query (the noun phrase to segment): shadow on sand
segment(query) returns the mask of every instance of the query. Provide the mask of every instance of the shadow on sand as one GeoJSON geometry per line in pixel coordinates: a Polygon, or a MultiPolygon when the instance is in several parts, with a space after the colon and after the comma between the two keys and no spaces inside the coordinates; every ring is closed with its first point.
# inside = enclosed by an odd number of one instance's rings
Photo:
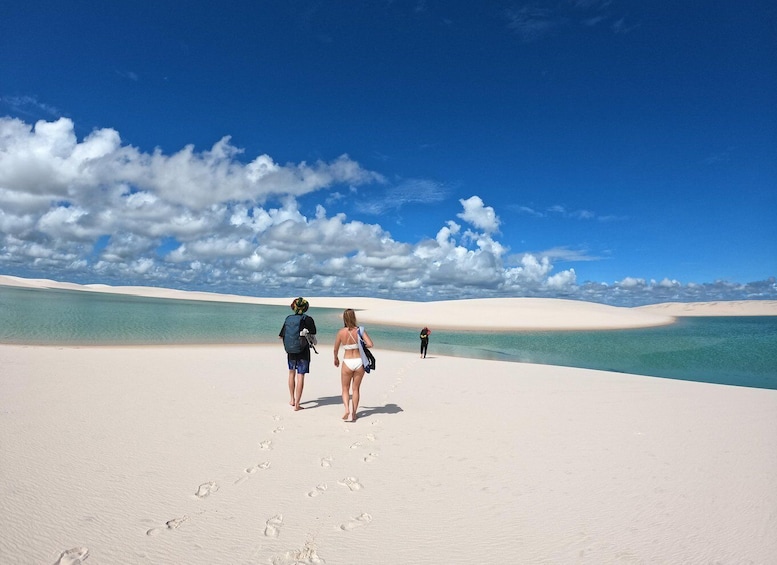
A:
{"type": "Polygon", "coordinates": [[[373,407],[362,407],[357,413],[357,418],[360,419],[380,414],[396,414],[404,411],[403,409],[395,404],[391,403],[383,406],[373,407]]]}
{"type": "Polygon", "coordinates": [[[302,401],[299,405],[308,405],[312,404],[312,406],[305,406],[306,409],[314,408],[331,405],[342,404],[342,396],[329,396],[327,397],[322,397],[317,399],[311,400],[302,401]]]}
{"type": "MultiPolygon", "coordinates": [[[[363,418],[381,414],[396,414],[404,411],[396,404],[391,403],[383,406],[369,407],[362,407],[357,413],[357,418],[363,418]]],[[[316,408],[326,406],[342,404],[342,396],[328,396],[312,400],[304,401],[300,403],[307,409],[316,408]]]]}

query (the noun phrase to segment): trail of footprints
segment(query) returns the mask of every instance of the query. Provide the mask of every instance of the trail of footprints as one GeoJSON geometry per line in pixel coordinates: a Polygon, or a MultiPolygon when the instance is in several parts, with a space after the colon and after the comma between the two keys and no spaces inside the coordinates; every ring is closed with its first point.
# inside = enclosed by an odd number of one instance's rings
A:
{"type": "MultiPolygon", "coordinates": [[[[270,561],[274,565],[282,565],[298,563],[325,564],[324,560],[317,555],[315,550],[307,541],[303,548],[290,551],[283,554],[273,556],[270,561]]],[[[55,565],[79,565],[89,557],[89,549],[85,547],[74,547],[61,553],[55,565]]],[[[147,536],[155,536],[165,532],[179,529],[189,518],[188,514],[168,520],[163,525],[146,530],[147,536]]],[[[263,535],[269,538],[279,537],[283,523],[283,515],[278,513],[266,520],[263,535]]],[[[362,513],[336,526],[342,531],[350,531],[368,524],[374,519],[367,513],[362,513]]],[[[209,481],[199,485],[193,494],[199,499],[207,498],[217,493],[221,487],[214,481],[209,481]]],[[[235,485],[241,484],[257,472],[270,468],[270,461],[264,461],[255,465],[245,468],[241,476],[234,481],[235,485]]],[[[348,476],[336,482],[352,492],[365,488],[357,477],[348,476]]],[[[315,498],[327,492],[329,486],[325,482],[317,485],[307,493],[307,497],[315,498]]],[[[395,383],[388,389],[392,394],[402,382],[405,368],[399,370],[395,383]]],[[[334,461],[334,457],[326,456],[319,460],[321,468],[330,469],[334,461]]],[[[270,439],[259,442],[259,450],[268,451],[273,450],[273,443],[270,439]]],[[[373,463],[378,457],[378,453],[370,452],[361,459],[365,463],[373,463]]],[[[360,449],[363,444],[360,440],[350,444],[349,449],[360,449]]],[[[372,433],[367,433],[364,438],[369,442],[376,442],[376,436],[372,433]]],[[[272,434],[279,434],[285,430],[284,426],[278,425],[272,430],[272,434]]],[[[278,423],[283,419],[276,414],[272,419],[278,423]]],[[[388,399],[388,394],[384,392],[383,400],[388,399]]],[[[375,425],[380,423],[376,420],[370,423],[375,425]]]]}
{"type": "MultiPolygon", "coordinates": [[[[306,546],[302,549],[293,551],[284,556],[277,556],[272,559],[272,563],[292,563],[297,561],[287,561],[286,558],[308,556],[310,563],[325,563],[325,561],[316,555],[314,550],[306,546]]],[[[176,530],[189,520],[188,514],[169,520],[163,525],[149,529],[146,533],[149,536],[157,536],[167,531],[176,530]]],[[[271,539],[279,537],[283,524],[283,515],[278,513],[266,520],[263,535],[271,539]]],[[[335,526],[342,531],[350,531],[368,524],[373,520],[369,513],[363,513],[335,526]]],[[[84,560],[88,555],[88,548],[74,548],[61,554],[58,564],[80,563],[77,559],[84,560]]],[[[257,473],[271,467],[271,461],[263,461],[244,469],[242,474],[232,484],[239,485],[257,473]]],[[[208,481],[199,485],[193,494],[200,500],[215,495],[221,487],[216,481],[208,481]]],[[[362,490],[364,486],[357,477],[347,475],[336,483],[352,492],[362,490]]],[[[327,482],[322,482],[305,494],[309,498],[316,498],[327,492],[329,488],[327,482]]],[[[363,447],[366,442],[375,442],[377,438],[374,433],[366,433],[362,441],[356,441],[350,444],[349,449],[355,450],[363,447]]],[[[333,456],[326,456],[319,459],[320,468],[332,469],[334,461],[333,456]]],[[[271,451],[273,447],[273,440],[265,440],[258,443],[259,451],[271,451]]],[[[378,459],[378,453],[370,452],[361,459],[365,463],[370,463],[378,459]]],[[[272,430],[272,434],[279,434],[285,430],[284,426],[280,425],[272,430]]],[[[278,416],[273,416],[276,422],[282,419],[278,416]]],[[[376,425],[380,421],[373,421],[371,425],[376,425]]]]}

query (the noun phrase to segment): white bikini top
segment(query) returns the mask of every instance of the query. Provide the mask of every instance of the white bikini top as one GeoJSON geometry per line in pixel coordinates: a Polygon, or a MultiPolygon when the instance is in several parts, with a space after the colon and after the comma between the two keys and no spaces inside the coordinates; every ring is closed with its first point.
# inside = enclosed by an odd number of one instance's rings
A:
{"type": "MultiPolygon", "coordinates": [[[[355,350],[359,348],[358,343],[355,343],[351,344],[347,344],[343,345],[343,349],[346,350],[355,350]]],[[[347,331],[348,336],[352,339],[354,339],[353,336],[350,331],[347,331]]]]}

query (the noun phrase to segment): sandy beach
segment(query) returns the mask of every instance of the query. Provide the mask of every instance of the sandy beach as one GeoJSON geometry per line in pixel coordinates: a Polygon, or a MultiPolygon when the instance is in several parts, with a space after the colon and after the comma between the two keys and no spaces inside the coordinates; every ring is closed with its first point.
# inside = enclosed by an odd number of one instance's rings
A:
{"type": "MultiPolygon", "coordinates": [[[[282,346],[57,347],[0,345],[0,563],[28,564],[197,564],[594,563],[775,563],[777,539],[777,391],[671,380],[599,371],[439,356],[431,346],[429,358],[375,347],[379,369],[365,378],[358,422],[343,423],[338,370],[332,365],[332,336],[322,336],[303,395],[304,410],[295,413],[289,405],[282,346]]],[[[670,323],[678,308],[615,309],[582,303],[512,299],[507,318],[538,325],[573,319],[575,327],[632,327],[670,323]]],[[[491,304],[476,301],[428,306],[379,299],[315,299],[362,309],[362,323],[425,323],[438,328],[466,321],[476,326],[491,304]]],[[[46,287],[62,283],[1,277],[0,283],[46,287]]],[[[181,291],[120,289],[169,297],[181,291]]]]}

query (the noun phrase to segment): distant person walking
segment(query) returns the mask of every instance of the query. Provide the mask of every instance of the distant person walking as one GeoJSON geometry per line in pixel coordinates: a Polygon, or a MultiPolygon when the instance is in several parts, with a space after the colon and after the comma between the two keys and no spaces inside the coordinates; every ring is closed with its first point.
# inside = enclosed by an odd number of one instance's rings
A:
{"type": "Polygon", "coordinates": [[[313,318],[305,314],[309,307],[308,301],[302,297],[298,297],[289,305],[295,313],[287,316],[278,336],[283,340],[285,350],[287,354],[288,382],[290,397],[290,405],[297,411],[302,410],[300,403],[304,385],[304,379],[310,368],[310,352],[311,346],[315,346],[316,340],[316,326],[313,318]]]}
{"type": "Polygon", "coordinates": [[[429,336],[431,331],[428,327],[424,327],[420,333],[420,338],[421,342],[420,347],[421,358],[426,358],[429,341],[429,336]]]}
{"type": "Polygon", "coordinates": [[[334,347],[334,365],[341,368],[341,380],[342,398],[345,410],[342,420],[354,423],[357,419],[357,413],[360,400],[360,386],[365,374],[364,360],[361,356],[358,340],[362,339],[368,348],[373,347],[373,342],[365,330],[357,325],[356,315],[354,309],[346,309],[343,314],[344,327],[337,332],[334,347]],[[340,346],[344,349],[342,363],[339,358],[340,346]]]}

